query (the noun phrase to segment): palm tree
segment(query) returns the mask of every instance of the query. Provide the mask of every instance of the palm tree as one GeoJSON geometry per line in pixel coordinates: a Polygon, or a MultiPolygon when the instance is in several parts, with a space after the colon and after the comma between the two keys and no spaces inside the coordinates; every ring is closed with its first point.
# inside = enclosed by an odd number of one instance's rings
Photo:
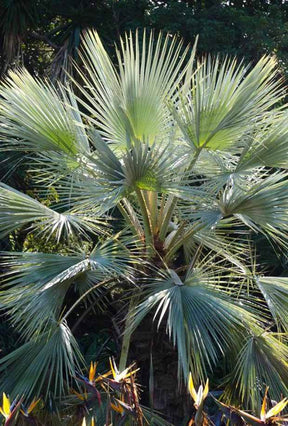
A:
{"type": "Polygon", "coordinates": [[[65,241],[67,251],[59,253],[35,252],[5,252],[1,257],[4,274],[0,299],[1,306],[23,339],[23,344],[0,361],[1,389],[13,395],[57,397],[66,393],[77,372],[81,371],[83,359],[78,344],[69,327],[69,316],[83,303],[107,304],[106,294],[112,292],[129,304],[120,359],[120,371],[126,366],[131,335],[145,317],[151,315],[158,328],[164,326],[177,354],[179,383],[192,372],[195,383],[206,380],[217,369],[222,365],[221,385],[225,387],[226,401],[237,398],[253,408],[258,407],[265,388],[269,385],[271,397],[277,400],[287,394],[288,372],[288,348],[286,344],[288,324],[288,278],[265,276],[257,258],[252,235],[261,233],[271,244],[271,249],[285,252],[287,245],[288,174],[288,135],[286,106],[282,103],[285,93],[274,57],[264,57],[252,68],[234,60],[208,57],[195,61],[195,49],[185,48],[177,38],[149,35],[125,35],[116,51],[117,67],[112,63],[97,34],[91,30],[84,36],[81,56],[84,68],[77,68],[78,78],[56,86],[32,77],[23,69],[10,73],[0,87],[1,149],[7,152],[22,151],[27,158],[39,197],[34,199],[1,182],[0,189],[0,209],[1,237],[19,229],[25,229],[43,240],[65,241]],[[52,208],[43,202],[50,187],[57,192],[57,200],[52,208]],[[67,305],[67,295],[72,287],[78,294],[73,305],[67,305]],[[73,92],[72,85],[77,85],[78,98],[73,92]]]}
{"type": "Polygon", "coordinates": [[[2,51],[2,56],[1,73],[5,71],[12,63],[17,64],[21,63],[21,45],[29,27],[34,26],[38,19],[37,14],[37,7],[36,2],[24,0],[13,0],[15,1],[4,0],[0,6],[0,36],[2,51]]]}

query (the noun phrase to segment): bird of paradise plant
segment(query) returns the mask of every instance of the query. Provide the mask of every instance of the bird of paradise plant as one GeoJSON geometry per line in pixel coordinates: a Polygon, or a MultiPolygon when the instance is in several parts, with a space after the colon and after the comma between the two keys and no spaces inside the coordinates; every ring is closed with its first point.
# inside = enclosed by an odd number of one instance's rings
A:
{"type": "Polygon", "coordinates": [[[28,417],[30,416],[32,412],[39,403],[41,398],[37,399],[34,398],[30,404],[26,408],[22,403],[21,406],[22,406],[20,410],[21,414],[23,414],[23,416],[28,417]]]}
{"type": "MultiPolygon", "coordinates": [[[[136,383],[135,377],[136,373],[139,369],[133,364],[121,371],[113,358],[110,358],[110,370],[98,376],[95,381],[96,370],[97,362],[91,362],[88,377],[80,380],[85,386],[85,390],[82,394],[72,389],[72,394],[77,396],[78,404],[84,408],[81,412],[85,411],[90,412],[90,416],[84,415],[83,422],[86,422],[88,418],[96,422],[97,424],[105,421],[112,424],[142,425],[150,424],[161,425],[168,425],[157,413],[153,413],[148,409],[140,404],[139,389],[136,383]],[[94,405],[96,391],[99,405],[94,405]]],[[[73,401],[70,398],[69,403],[73,401]]]]}
{"type": "Polygon", "coordinates": [[[2,407],[0,407],[0,412],[5,419],[5,423],[12,417],[13,409],[11,411],[11,405],[10,400],[3,391],[3,398],[2,407]]]}
{"type": "Polygon", "coordinates": [[[84,416],[82,423],[82,425],[80,426],[95,426],[95,424],[94,417],[92,417],[90,422],[87,423],[86,419],[84,416]]]}
{"type": "Polygon", "coordinates": [[[140,426],[142,426],[144,421],[143,412],[140,405],[139,400],[139,392],[137,386],[135,382],[135,374],[139,369],[134,369],[135,366],[133,364],[126,368],[122,371],[118,369],[114,359],[110,359],[110,363],[113,379],[106,379],[109,386],[116,390],[116,395],[118,392],[118,397],[114,398],[115,404],[110,405],[113,409],[113,410],[119,413],[123,416],[126,412],[131,415],[135,416],[137,424],[140,426]]]}
{"type": "Polygon", "coordinates": [[[248,424],[253,426],[264,425],[268,425],[283,424],[288,419],[287,414],[280,414],[285,408],[287,406],[288,400],[286,397],[279,402],[274,404],[273,408],[267,409],[267,396],[269,388],[266,388],[261,408],[260,417],[257,417],[249,413],[242,410],[223,403],[218,401],[216,401],[220,408],[228,418],[234,420],[237,424],[242,425],[248,424]]]}
{"type": "Polygon", "coordinates": [[[195,415],[189,422],[189,426],[191,425],[201,426],[208,425],[209,423],[206,415],[204,411],[203,410],[204,406],[204,402],[208,394],[209,390],[209,380],[207,379],[204,389],[203,388],[202,383],[199,387],[197,392],[196,389],[195,389],[191,372],[190,372],[189,376],[188,385],[188,389],[191,396],[194,402],[194,406],[196,410],[196,414],[195,415]]]}
{"type": "Polygon", "coordinates": [[[21,398],[19,401],[19,398],[14,400],[11,404],[10,399],[3,391],[2,401],[2,405],[0,408],[0,412],[4,418],[4,425],[6,426],[13,425],[15,422],[18,416],[21,404],[21,398]]]}
{"type": "Polygon", "coordinates": [[[14,425],[19,415],[23,417],[23,419],[28,419],[29,421],[33,419],[32,412],[41,400],[39,399],[34,399],[26,408],[23,403],[23,398],[19,399],[19,398],[15,399],[11,404],[9,397],[3,392],[2,402],[2,406],[0,408],[0,412],[5,420],[3,425],[14,425]]]}

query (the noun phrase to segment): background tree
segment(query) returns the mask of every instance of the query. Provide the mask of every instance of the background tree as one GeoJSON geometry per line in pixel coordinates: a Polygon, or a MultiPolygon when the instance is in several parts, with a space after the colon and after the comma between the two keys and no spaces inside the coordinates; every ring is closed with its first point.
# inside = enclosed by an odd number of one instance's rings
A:
{"type": "Polygon", "coordinates": [[[145,27],[175,33],[184,38],[188,44],[197,34],[201,34],[198,47],[199,54],[210,53],[236,54],[248,61],[255,61],[266,53],[276,53],[281,61],[282,71],[286,72],[287,56],[287,2],[279,0],[269,1],[232,1],[210,0],[203,1],[149,0],[103,0],[99,1],[83,0],[76,2],[72,0],[57,1],[51,0],[40,1],[34,0],[6,0],[2,2],[0,10],[1,22],[3,70],[10,64],[21,61],[31,72],[42,74],[50,69],[51,76],[61,74],[61,66],[70,64],[70,57],[76,58],[80,40],[80,32],[88,28],[95,28],[106,43],[108,50],[112,55],[114,42],[127,31],[145,27]]]}

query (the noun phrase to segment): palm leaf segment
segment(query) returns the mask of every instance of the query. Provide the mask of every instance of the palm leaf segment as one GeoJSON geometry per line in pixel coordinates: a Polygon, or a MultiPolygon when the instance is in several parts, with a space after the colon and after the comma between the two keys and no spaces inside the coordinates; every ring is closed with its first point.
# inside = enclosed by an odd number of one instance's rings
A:
{"type": "Polygon", "coordinates": [[[154,318],[157,322],[159,328],[166,317],[167,319],[167,331],[178,351],[179,363],[188,377],[189,367],[193,366],[193,375],[204,378],[207,366],[211,368],[224,353],[230,348],[237,345],[238,338],[238,347],[241,347],[241,342],[245,333],[245,323],[249,327],[256,321],[247,304],[246,311],[242,302],[241,306],[226,294],[216,277],[212,278],[207,276],[199,269],[188,275],[184,283],[174,271],[170,271],[153,284],[149,285],[145,299],[134,311],[134,326],[138,325],[142,318],[153,309],[155,311],[154,318]],[[193,356],[190,352],[193,347],[193,356]]]}
{"type": "MultiPolygon", "coordinates": [[[[276,336],[264,331],[267,321],[274,319],[279,327],[287,328],[285,312],[285,280],[254,279],[250,266],[249,232],[260,231],[283,246],[287,244],[287,168],[286,116],[283,108],[272,109],[284,97],[274,59],[265,57],[251,70],[233,60],[207,59],[194,63],[195,49],[191,52],[174,38],[143,34],[141,43],[139,34],[125,36],[116,52],[118,66],[114,66],[96,33],[92,31],[84,35],[82,56],[85,71],[78,70],[83,84],[75,82],[82,95],[77,99],[70,87],[55,86],[31,77],[26,71],[11,72],[0,88],[1,149],[23,151],[31,165],[31,173],[40,189],[55,188],[59,198],[53,208],[2,183],[0,187],[0,205],[1,237],[22,226],[36,228],[40,236],[61,238],[92,239],[94,235],[112,232],[106,225],[111,210],[117,206],[134,235],[146,246],[146,255],[160,267],[141,294],[140,302],[133,312],[131,329],[135,328],[146,314],[153,310],[159,328],[165,321],[167,331],[177,348],[180,368],[187,378],[189,370],[203,379],[224,354],[233,352],[240,378],[236,385],[242,396],[255,403],[257,396],[248,394],[259,378],[266,383],[275,382],[274,392],[284,391],[287,371],[286,345],[276,336]],[[252,358],[255,362],[255,374],[248,376],[247,361],[252,358]],[[275,343],[279,349],[257,363],[260,355],[268,352],[275,343]],[[262,367],[266,363],[273,366],[269,375],[262,367]],[[254,293],[246,297],[251,281],[254,293]],[[181,267],[177,274],[174,269],[181,259],[181,267]]],[[[19,393],[38,394],[43,387],[61,395],[82,358],[67,324],[63,307],[68,290],[73,284],[79,293],[79,303],[92,297],[101,299],[101,289],[109,290],[110,279],[119,286],[118,278],[129,277],[130,286],[133,280],[132,266],[138,262],[121,235],[98,250],[83,254],[76,251],[68,256],[41,253],[7,254],[2,257],[5,267],[12,267],[4,279],[1,303],[28,342],[0,362],[3,367],[18,365],[11,384],[19,393]],[[33,372],[26,368],[34,357],[33,372]]]]}
{"type": "Polygon", "coordinates": [[[164,39],[161,35],[155,40],[153,34],[148,35],[144,32],[141,44],[138,32],[134,40],[132,34],[127,35],[120,43],[120,49],[116,51],[118,62],[119,74],[115,69],[97,34],[89,31],[83,39],[85,48],[82,55],[87,71],[87,76],[79,71],[89,90],[82,89],[86,101],[85,105],[92,114],[95,122],[103,134],[120,147],[130,145],[136,140],[147,140],[152,143],[157,139],[170,132],[168,111],[166,102],[174,97],[178,85],[182,80],[186,73],[191,71],[194,55],[188,56],[189,48],[183,49],[182,42],[168,36],[164,39]]]}

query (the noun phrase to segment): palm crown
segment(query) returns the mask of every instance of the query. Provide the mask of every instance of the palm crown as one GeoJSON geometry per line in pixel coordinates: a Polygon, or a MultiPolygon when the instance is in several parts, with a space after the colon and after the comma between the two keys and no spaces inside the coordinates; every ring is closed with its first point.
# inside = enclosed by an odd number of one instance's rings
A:
{"type": "Polygon", "coordinates": [[[264,57],[253,67],[247,67],[233,59],[206,58],[196,62],[194,49],[186,48],[175,38],[147,34],[124,37],[116,51],[117,66],[113,65],[96,33],[90,30],[84,37],[82,54],[83,68],[77,68],[78,79],[68,78],[66,86],[38,80],[23,70],[10,73],[0,88],[1,150],[25,152],[35,184],[45,198],[45,191],[53,186],[58,196],[53,207],[0,183],[1,237],[23,227],[46,239],[65,240],[69,250],[65,254],[30,252],[2,252],[2,265],[6,270],[0,298],[1,305],[24,340],[24,344],[0,361],[0,370],[9,372],[1,385],[5,391],[29,397],[51,392],[58,396],[66,392],[83,361],[79,347],[68,326],[70,313],[81,303],[106,303],[105,295],[113,288],[124,289],[130,300],[120,364],[125,367],[130,335],[149,312],[159,326],[163,323],[177,350],[180,376],[187,378],[190,369],[195,380],[204,380],[222,358],[227,360],[230,386],[226,387],[226,395],[231,396],[234,392],[253,407],[260,405],[261,389],[268,385],[275,400],[287,393],[288,373],[288,349],[285,343],[288,324],[288,278],[263,276],[256,262],[253,234],[260,233],[282,250],[286,249],[288,196],[287,166],[288,136],[285,106],[279,106],[285,94],[274,58],[264,57]],[[79,296],[73,306],[66,306],[65,298],[72,285],[79,296]],[[116,208],[122,217],[121,221],[113,219],[116,208]]]}

